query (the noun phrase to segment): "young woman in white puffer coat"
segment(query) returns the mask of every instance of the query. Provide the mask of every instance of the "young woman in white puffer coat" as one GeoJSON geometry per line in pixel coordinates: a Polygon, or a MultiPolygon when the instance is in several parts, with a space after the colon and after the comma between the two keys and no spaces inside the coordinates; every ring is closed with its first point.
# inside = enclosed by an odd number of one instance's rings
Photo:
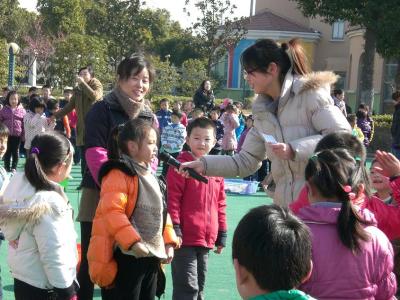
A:
{"type": "Polygon", "coordinates": [[[226,156],[206,156],[197,161],[182,164],[181,172],[187,175],[183,168],[188,167],[209,176],[236,177],[245,177],[253,173],[260,167],[263,160],[267,158],[271,160],[272,176],[275,183],[275,190],[271,192],[274,202],[279,205],[286,206],[296,199],[305,182],[304,173],[308,159],[312,154],[317,143],[326,134],[342,130],[350,132],[351,128],[344,116],[334,104],[330,92],[331,86],[337,80],[337,76],[331,72],[311,72],[303,49],[299,42],[295,39],[281,45],[272,40],[264,39],[258,41],[243,52],[241,59],[245,78],[257,96],[253,104],[252,111],[254,119],[254,126],[249,132],[240,152],[232,157],[226,156]],[[263,135],[271,135],[277,143],[266,142],[263,135]]]}

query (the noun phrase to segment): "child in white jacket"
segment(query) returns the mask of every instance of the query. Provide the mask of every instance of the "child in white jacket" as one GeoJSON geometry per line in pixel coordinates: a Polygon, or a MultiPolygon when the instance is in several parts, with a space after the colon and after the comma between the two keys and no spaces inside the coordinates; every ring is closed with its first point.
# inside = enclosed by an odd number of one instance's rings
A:
{"type": "Polygon", "coordinates": [[[71,207],[66,196],[59,183],[70,174],[73,154],[73,149],[69,141],[58,133],[52,132],[37,135],[34,139],[26,161],[24,173],[17,173],[13,176],[4,193],[3,201],[0,205],[0,225],[5,237],[9,241],[8,262],[11,273],[14,278],[14,292],[16,300],[37,299],[49,299],[66,300],[76,299],[76,271],[77,259],[76,238],[71,207]]]}
{"type": "Polygon", "coordinates": [[[23,121],[24,123],[25,137],[25,141],[24,146],[27,151],[30,149],[32,140],[37,134],[52,130],[53,130],[56,124],[54,120],[47,118],[44,113],[46,106],[43,100],[38,97],[35,97],[30,100],[29,110],[24,117],[23,121]]]}

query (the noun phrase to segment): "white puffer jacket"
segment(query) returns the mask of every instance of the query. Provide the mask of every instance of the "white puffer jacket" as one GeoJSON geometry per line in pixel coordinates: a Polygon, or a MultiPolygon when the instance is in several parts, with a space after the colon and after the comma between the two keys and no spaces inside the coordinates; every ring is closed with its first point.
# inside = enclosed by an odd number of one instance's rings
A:
{"type": "Polygon", "coordinates": [[[321,72],[311,73],[306,76],[293,76],[289,71],[285,78],[279,101],[275,101],[263,95],[259,95],[253,104],[254,127],[248,133],[240,153],[233,156],[207,156],[202,159],[206,168],[206,175],[215,176],[232,177],[237,176],[244,177],[254,173],[261,165],[261,161],[268,157],[272,163],[272,175],[276,185],[273,197],[276,204],[286,206],[295,200],[305,182],[304,173],[308,159],[312,154],[316,145],[323,135],[342,130],[351,131],[350,126],[345,117],[334,104],[330,94],[330,87],[338,78],[331,72],[321,72]],[[261,133],[273,135],[278,142],[290,144],[295,153],[294,160],[282,160],[276,157],[265,144],[261,133]]]}
{"type": "Polygon", "coordinates": [[[74,227],[72,216],[72,208],[58,192],[52,191],[44,191],[36,192],[23,173],[17,173],[12,178],[4,193],[3,201],[0,205],[0,227],[8,241],[18,240],[18,248],[8,247],[8,263],[13,277],[40,289],[65,288],[71,286],[76,277],[77,254],[76,241],[77,236],[74,227]]]}

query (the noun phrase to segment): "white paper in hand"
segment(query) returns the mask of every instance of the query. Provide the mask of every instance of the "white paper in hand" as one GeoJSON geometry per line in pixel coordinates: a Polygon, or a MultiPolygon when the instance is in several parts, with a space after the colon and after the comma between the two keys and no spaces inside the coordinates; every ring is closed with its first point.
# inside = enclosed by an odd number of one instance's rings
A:
{"type": "Polygon", "coordinates": [[[274,136],[265,134],[262,134],[263,137],[266,143],[275,144],[277,143],[276,138],[275,140],[274,136]]]}

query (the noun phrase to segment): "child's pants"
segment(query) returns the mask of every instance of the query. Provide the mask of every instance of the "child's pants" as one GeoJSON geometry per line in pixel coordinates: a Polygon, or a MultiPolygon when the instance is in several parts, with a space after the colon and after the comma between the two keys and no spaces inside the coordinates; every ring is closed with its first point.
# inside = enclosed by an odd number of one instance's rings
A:
{"type": "Polygon", "coordinates": [[[173,300],[204,300],[204,294],[205,278],[207,270],[207,265],[210,248],[184,246],[179,249],[175,250],[174,257],[171,265],[173,284],[173,300]]]}
{"type": "Polygon", "coordinates": [[[157,280],[157,274],[160,263],[160,259],[156,257],[136,258],[133,256],[124,254],[117,248],[114,254],[114,257],[118,266],[118,270],[115,281],[115,288],[107,293],[111,296],[109,299],[118,300],[154,300],[156,296],[157,280]]]}
{"type": "Polygon", "coordinates": [[[17,136],[9,136],[8,139],[7,145],[7,149],[4,155],[4,163],[6,171],[10,172],[12,168],[13,169],[16,169],[17,167],[18,162],[19,158],[19,148],[21,140],[21,137],[17,136]],[[10,161],[12,161],[11,166],[10,168],[10,161]]]}

